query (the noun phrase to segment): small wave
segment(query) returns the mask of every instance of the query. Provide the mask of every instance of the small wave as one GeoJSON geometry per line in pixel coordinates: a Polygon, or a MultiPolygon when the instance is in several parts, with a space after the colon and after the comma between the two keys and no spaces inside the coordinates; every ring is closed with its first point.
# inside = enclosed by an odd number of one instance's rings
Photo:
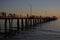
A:
{"type": "Polygon", "coordinates": [[[48,30],[39,30],[42,31],[49,32],[56,33],[60,33],[60,31],[48,30]]]}

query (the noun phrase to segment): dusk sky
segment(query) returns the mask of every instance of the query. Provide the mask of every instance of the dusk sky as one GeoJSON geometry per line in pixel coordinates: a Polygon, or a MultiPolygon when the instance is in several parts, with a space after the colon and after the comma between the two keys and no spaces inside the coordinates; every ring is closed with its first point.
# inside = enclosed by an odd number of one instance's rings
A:
{"type": "Polygon", "coordinates": [[[54,16],[60,17],[60,0],[0,0],[0,12],[4,12],[11,13],[23,14],[30,13],[30,3],[32,6],[32,14],[36,14],[34,15],[38,14],[37,15],[47,16],[51,16],[56,15],[54,16]]]}

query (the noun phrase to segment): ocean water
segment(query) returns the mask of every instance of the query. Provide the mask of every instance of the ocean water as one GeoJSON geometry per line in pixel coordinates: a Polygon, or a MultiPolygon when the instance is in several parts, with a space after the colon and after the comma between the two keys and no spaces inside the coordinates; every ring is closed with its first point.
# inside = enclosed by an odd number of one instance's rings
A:
{"type": "MultiPolygon", "coordinates": [[[[7,38],[7,40],[60,40],[60,19],[53,21],[41,24],[37,24],[39,25],[32,27],[34,28],[27,29],[22,31],[21,29],[20,32],[15,35],[15,36],[11,38],[7,38]]],[[[0,22],[0,26],[3,30],[4,28],[3,29],[4,26],[3,25],[4,21],[3,23],[4,20],[1,20],[0,22]]],[[[16,26],[16,21],[15,19],[13,26],[17,27],[16,26]]],[[[7,26],[9,26],[8,24],[7,26]]]]}

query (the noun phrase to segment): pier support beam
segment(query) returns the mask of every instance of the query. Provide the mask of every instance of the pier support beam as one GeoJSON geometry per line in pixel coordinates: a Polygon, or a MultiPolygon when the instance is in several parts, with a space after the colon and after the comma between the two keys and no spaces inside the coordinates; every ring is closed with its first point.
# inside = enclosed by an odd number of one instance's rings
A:
{"type": "Polygon", "coordinates": [[[32,26],[32,19],[28,19],[30,20],[30,24],[28,25],[32,26]]]}
{"type": "Polygon", "coordinates": [[[12,29],[13,31],[12,22],[13,24],[13,19],[9,19],[9,31],[10,33],[12,29]]]}
{"type": "Polygon", "coordinates": [[[21,20],[21,30],[24,30],[23,18],[21,20]]]}
{"type": "Polygon", "coordinates": [[[5,33],[7,33],[7,19],[5,19],[5,33]]]}
{"type": "Polygon", "coordinates": [[[19,31],[19,19],[17,19],[17,31],[19,31]]]}
{"type": "Polygon", "coordinates": [[[34,18],[33,20],[33,26],[35,23],[34,18]]]}
{"type": "Polygon", "coordinates": [[[25,27],[26,29],[28,25],[27,18],[25,20],[25,27]]]}

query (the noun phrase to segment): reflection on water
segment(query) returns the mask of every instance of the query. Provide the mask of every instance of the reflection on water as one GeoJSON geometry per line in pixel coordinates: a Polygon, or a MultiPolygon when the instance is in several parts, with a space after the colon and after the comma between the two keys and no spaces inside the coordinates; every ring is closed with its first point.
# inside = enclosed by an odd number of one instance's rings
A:
{"type": "MultiPolygon", "coordinates": [[[[19,30],[21,31],[12,38],[10,38],[10,40],[60,40],[60,19],[58,19],[58,20],[45,23],[37,25],[37,26],[33,28],[27,29],[23,31],[19,30]]],[[[16,23],[15,21],[14,25],[14,27],[16,23]]],[[[1,27],[3,24],[0,24],[1,27]]],[[[2,21],[2,23],[3,23],[3,22],[2,21]]],[[[8,39],[9,40],[9,37],[8,39]]]]}
{"type": "Polygon", "coordinates": [[[60,31],[60,19],[58,19],[58,20],[50,22],[49,24],[49,22],[41,25],[42,28],[40,29],[52,30],[56,31],[60,31]]]}

